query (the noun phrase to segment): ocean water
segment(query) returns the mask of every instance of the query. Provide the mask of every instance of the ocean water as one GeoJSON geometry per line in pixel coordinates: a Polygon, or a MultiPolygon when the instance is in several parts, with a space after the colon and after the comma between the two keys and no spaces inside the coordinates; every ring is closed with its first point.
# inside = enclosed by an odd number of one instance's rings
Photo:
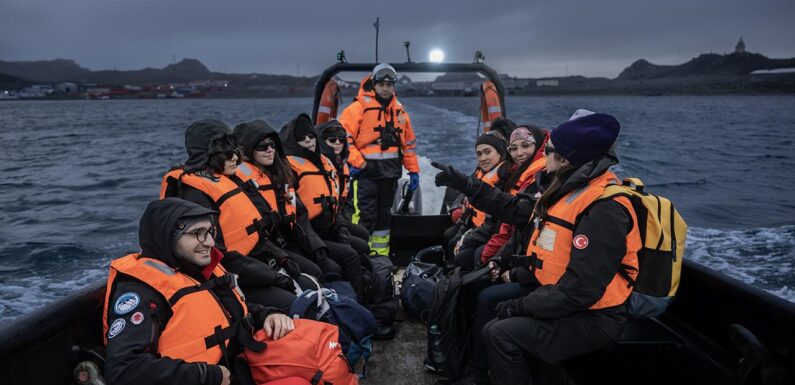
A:
{"type": "MultiPolygon", "coordinates": [[[[195,119],[214,118],[233,124],[262,117],[277,127],[299,113],[311,111],[311,99],[293,99],[76,101],[0,102],[0,108],[0,320],[13,320],[106,276],[109,260],[137,251],[137,222],[147,202],[157,198],[160,178],[170,165],[184,160],[183,131],[195,119]]],[[[640,176],[654,192],[671,198],[690,226],[686,256],[728,275],[795,302],[795,195],[789,190],[795,183],[795,96],[662,97],[507,97],[507,115],[518,122],[553,127],[580,107],[614,114],[623,125],[618,147],[621,162],[614,170],[621,176],[640,176]]],[[[418,139],[425,213],[438,213],[443,192],[434,186],[431,160],[449,163],[469,172],[475,165],[473,150],[479,98],[408,98],[402,100],[411,115],[418,139]]]]}

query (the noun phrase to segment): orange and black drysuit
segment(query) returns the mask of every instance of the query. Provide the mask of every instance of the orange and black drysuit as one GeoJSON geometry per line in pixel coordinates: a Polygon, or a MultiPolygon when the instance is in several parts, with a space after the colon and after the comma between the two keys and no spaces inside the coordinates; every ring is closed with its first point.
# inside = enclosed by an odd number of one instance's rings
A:
{"type": "Polygon", "coordinates": [[[347,243],[338,242],[338,227],[345,225],[339,198],[339,178],[335,167],[330,159],[321,154],[318,142],[323,139],[316,137],[314,152],[300,146],[297,139],[307,135],[316,135],[311,119],[307,114],[301,114],[285,124],[279,134],[282,146],[290,164],[297,177],[295,188],[299,198],[307,208],[309,219],[314,230],[320,235],[328,249],[328,256],[342,268],[342,277],[350,282],[358,294],[363,294],[363,281],[358,253],[347,243]]]}
{"type": "Polygon", "coordinates": [[[526,257],[517,257],[526,267],[517,277],[521,284],[539,287],[522,297],[501,302],[496,309],[500,319],[491,321],[481,331],[487,348],[493,383],[505,384],[529,381],[529,370],[516,364],[526,365],[524,352],[544,361],[553,363],[607,346],[617,339],[621,332],[627,316],[624,304],[632,290],[622,275],[624,269],[631,277],[637,268],[637,253],[641,245],[637,219],[631,204],[625,197],[618,197],[602,200],[597,199],[609,183],[618,183],[617,178],[607,169],[618,161],[613,154],[608,154],[583,165],[570,176],[552,199],[545,216],[533,220],[532,231],[527,234],[526,257]]]}
{"type": "Polygon", "coordinates": [[[386,256],[389,252],[391,209],[397,187],[397,180],[402,174],[402,166],[410,173],[420,173],[416,149],[416,141],[409,116],[395,95],[385,100],[376,95],[369,75],[363,79],[357,96],[352,104],[345,108],[339,119],[349,136],[348,140],[350,152],[348,162],[351,166],[361,170],[354,178],[352,192],[355,210],[352,220],[368,229],[371,234],[370,246],[374,250],[386,256]],[[366,161],[366,167],[362,168],[366,161]]]}
{"type": "Polygon", "coordinates": [[[276,310],[246,302],[236,287],[234,277],[218,264],[223,255],[219,250],[213,249],[211,266],[201,268],[175,256],[171,250],[176,241],[178,221],[187,217],[209,216],[212,211],[186,201],[172,198],[151,203],[141,218],[140,239],[141,252],[112,261],[107,286],[103,317],[103,331],[107,349],[104,377],[112,384],[192,384],[216,385],[221,383],[222,375],[219,365],[224,365],[236,376],[235,366],[231,364],[244,347],[260,349],[251,337],[254,330],[261,327],[266,316],[276,310]]]}

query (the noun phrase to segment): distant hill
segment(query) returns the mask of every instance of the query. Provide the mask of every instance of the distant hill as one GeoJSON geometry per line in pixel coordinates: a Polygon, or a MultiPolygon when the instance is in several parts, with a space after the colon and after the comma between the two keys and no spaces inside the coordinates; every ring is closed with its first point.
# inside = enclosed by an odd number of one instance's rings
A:
{"type": "Polygon", "coordinates": [[[28,86],[32,83],[31,82],[20,78],[15,76],[8,75],[0,73],[0,90],[18,90],[28,86]]]}
{"type": "Polygon", "coordinates": [[[618,80],[634,80],[702,76],[747,75],[757,70],[766,70],[795,67],[795,59],[772,59],[760,54],[744,52],[725,55],[711,53],[701,55],[681,65],[659,65],[653,64],[644,59],[638,60],[622,71],[618,76],[618,80]]]}
{"type": "Polygon", "coordinates": [[[78,78],[83,75],[90,72],[90,70],[79,66],[75,61],[66,59],[56,59],[45,61],[30,61],[12,62],[0,61],[0,73],[1,73],[37,82],[55,82],[78,78]]]}

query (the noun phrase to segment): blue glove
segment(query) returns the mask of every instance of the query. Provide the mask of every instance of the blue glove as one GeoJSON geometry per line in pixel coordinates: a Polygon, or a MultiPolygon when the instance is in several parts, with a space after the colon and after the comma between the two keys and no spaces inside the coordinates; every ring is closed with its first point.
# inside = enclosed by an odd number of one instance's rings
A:
{"type": "Polygon", "coordinates": [[[349,165],[349,174],[350,178],[355,178],[362,170],[362,169],[349,165]]]}
{"type": "Polygon", "coordinates": [[[420,181],[420,179],[419,174],[412,172],[411,172],[407,175],[409,175],[409,182],[408,189],[412,192],[416,190],[419,185],[420,181]]]}

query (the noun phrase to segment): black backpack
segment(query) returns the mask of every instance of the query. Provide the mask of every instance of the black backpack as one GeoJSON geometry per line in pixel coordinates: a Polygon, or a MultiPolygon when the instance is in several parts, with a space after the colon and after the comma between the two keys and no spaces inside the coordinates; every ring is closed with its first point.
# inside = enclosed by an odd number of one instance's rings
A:
{"type": "Polygon", "coordinates": [[[438,281],[444,276],[442,268],[435,263],[430,262],[436,257],[440,261],[443,259],[436,256],[443,256],[444,252],[441,246],[433,246],[420,251],[413,257],[411,262],[407,266],[403,274],[400,292],[400,297],[403,308],[413,317],[417,317],[423,320],[427,320],[428,316],[428,311],[434,296],[435,289],[438,281]]]}
{"type": "Polygon", "coordinates": [[[486,276],[489,270],[488,266],[462,275],[461,267],[457,267],[446,276],[439,280],[435,290],[429,313],[427,325],[427,337],[428,343],[425,364],[426,368],[449,379],[457,379],[461,377],[465,366],[468,349],[469,334],[472,332],[471,325],[474,313],[468,313],[462,303],[461,293],[464,286],[486,276]]]}
{"type": "Polygon", "coordinates": [[[372,313],[381,326],[389,326],[393,324],[398,312],[399,304],[395,283],[393,277],[394,266],[391,260],[385,256],[379,255],[367,258],[369,264],[363,271],[363,276],[365,284],[364,297],[363,303],[372,313]]]}

